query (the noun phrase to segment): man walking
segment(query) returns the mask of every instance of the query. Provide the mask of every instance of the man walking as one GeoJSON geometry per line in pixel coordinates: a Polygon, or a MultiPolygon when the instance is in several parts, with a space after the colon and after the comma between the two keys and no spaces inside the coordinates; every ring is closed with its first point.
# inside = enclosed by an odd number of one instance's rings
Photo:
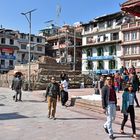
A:
{"type": "Polygon", "coordinates": [[[112,123],[114,119],[115,121],[116,109],[117,101],[116,94],[112,81],[111,77],[107,77],[106,80],[105,84],[102,89],[102,106],[107,117],[107,120],[105,124],[104,123],[104,128],[107,133],[109,134],[109,138],[112,139],[114,139],[112,127],[112,123]]]}
{"type": "Polygon", "coordinates": [[[13,100],[14,98],[16,103],[18,101],[23,101],[21,100],[22,94],[22,90],[21,92],[22,84],[22,80],[21,75],[16,74],[12,81],[12,88],[11,86],[12,90],[15,90],[16,92],[15,96],[13,96],[13,100]],[[19,95],[19,99],[18,97],[19,95]]]}
{"type": "Polygon", "coordinates": [[[56,107],[57,103],[57,99],[60,100],[60,99],[59,84],[56,82],[54,76],[53,78],[52,76],[51,81],[48,85],[46,89],[46,94],[48,102],[48,118],[55,120],[56,107]]]}

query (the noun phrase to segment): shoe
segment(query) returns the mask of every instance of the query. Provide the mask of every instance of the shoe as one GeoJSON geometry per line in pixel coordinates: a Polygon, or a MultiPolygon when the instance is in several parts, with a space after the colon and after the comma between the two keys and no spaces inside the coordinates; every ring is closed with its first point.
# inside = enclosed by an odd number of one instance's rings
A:
{"type": "Polygon", "coordinates": [[[13,100],[15,100],[15,94],[13,97],[13,100]]]}
{"type": "Polygon", "coordinates": [[[136,107],[140,107],[140,105],[136,105],[136,107]]]}
{"type": "Polygon", "coordinates": [[[135,133],[134,135],[133,133],[132,138],[138,139],[137,135],[135,133]]]}
{"type": "Polygon", "coordinates": [[[22,102],[21,98],[19,101],[22,102]]]}
{"type": "Polygon", "coordinates": [[[50,115],[46,116],[49,118],[50,118],[50,115]]]}
{"type": "Polygon", "coordinates": [[[122,130],[120,130],[121,135],[122,134],[124,134],[126,133],[122,130]]]}
{"type": "Polygon", "coordinates": [[[116,138],[112,135],[111,135],[108,137],[112,140],[114,140],[116,138]]]}
{"type": "Polygon", "coordinates": [[[106,133],[109,133],[107,128],[103,127],[106,133]]]}
{"type": "Polygon", "coordinates": [[[55,120],[56,118],[52,116],[49,118],[55,120]]]}

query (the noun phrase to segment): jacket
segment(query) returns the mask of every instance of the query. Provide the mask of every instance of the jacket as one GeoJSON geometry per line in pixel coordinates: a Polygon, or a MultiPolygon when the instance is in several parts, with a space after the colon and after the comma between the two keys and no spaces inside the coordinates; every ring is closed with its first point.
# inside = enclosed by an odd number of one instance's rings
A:
{"type": "MultiPolygon", "coordinates": [[[[104,109],[108,106],[109,102],[110,89],[109,86],[105,85],[105,87],[104,85],[101,91],[102,91],[102,108],[104,109]]],[[[117,106],[117,101],[116,92],[115,93],[115,103],[117,106]]]]}
{"type": "Polygon", "coordinates": [[[53,98],[56,98],[57,100],[57,94],[60,98],[60,91],[59,84],[55,82],[56,83],[49,83],[46,89],[46,97],[49,96],[53,98]]]}
{"type": "Polygon", "coordinates": [[[22,81],[21,77],[14,77],[12,81],[12,86],[10,87],[14,90],[18,90],[22,88],[22,81]]]}
{"type": "MultiPolygon", "coordinates": [[[[129,95],[128,91],[124,91],[123,95],[122,96],[122,107],[121,112],[125,114],[125,112],[126,114],[129,106],[129,95]]],[[[134,97],[134,94],[133,95],[134,97]]]]}

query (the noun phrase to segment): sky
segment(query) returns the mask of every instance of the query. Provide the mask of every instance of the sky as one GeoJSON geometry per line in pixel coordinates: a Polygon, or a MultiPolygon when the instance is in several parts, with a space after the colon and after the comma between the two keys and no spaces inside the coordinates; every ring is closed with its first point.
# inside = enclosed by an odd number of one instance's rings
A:
{"type": "Polygon", "coordinates": [[[33,9],[36,9],[36,11],[32,12],[31,16],[32,18],[31,22],[32,26],[31,31],[32,34],[38,34],[39,30],[43,29],[48,26],[52,23],[55,24],[62,26],[62,25],[67,24],[72,25],[77,22],[81,22],[86,23],[95,18],[103,15],[108,14],[114,13],[120,11],[120,4],[121,4],[127,0],[0,0],[1,4],[0,9],[0,27],[5,28],[16,30],[18,30],[21,32],[25,33],[29,33],[29,23],[25,17],[25,16],[20,13],[24,12],[22,13],[27,12],[33,9]],[[53,22],[49,23],[46,22],[51,20],[53,20],[53,22]],[[59,12],[59,16],[57,16],[58,14],[58,10],[59,12]],[[61,11],[60,9],[61,6],[61,11]]]}

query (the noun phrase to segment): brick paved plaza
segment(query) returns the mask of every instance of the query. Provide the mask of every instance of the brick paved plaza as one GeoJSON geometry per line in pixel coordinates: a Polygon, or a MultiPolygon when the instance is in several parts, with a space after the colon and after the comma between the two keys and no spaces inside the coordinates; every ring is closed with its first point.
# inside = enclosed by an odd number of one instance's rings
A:
{"type": "MultiPolygon", "coordinates": [[[[109,140],[108,135],[104,132],[103,125],[105,121],[105,115],[100,112],[95,112],[76,107],[71,107],[63,108],[60,103],[58,103],[56,116],[56,120],[51,120],[47,118],[47,103],[42,102],[43,98],[43,91],[23,92],[23,102],[15,102],[11,99],[14,92],[11,89],[1,88],[0,89],[0,140],[109,140]]],[[[132,130],[131,129],[130,122],[128,122],[126,128],[125,126],[126,135],[121,135],[119,132],[122,119],[120,112],[117,112],[117,117],[115,123],[113,124],[116,140],[131,140],[131,134],[132,130]]],[[[70,97],[74,95],[78,96],[81,95],[85,95],[92,94],[92,89],[70,89],[69,91],[70,97]]],[[[139,108],[136,108],[136,114],[137,118],[136,123],[137,129],[137,133],[140,137],[140,123],[139,108]]],[[[119,98],[121,101],[121,92],[119,98]]]]}

